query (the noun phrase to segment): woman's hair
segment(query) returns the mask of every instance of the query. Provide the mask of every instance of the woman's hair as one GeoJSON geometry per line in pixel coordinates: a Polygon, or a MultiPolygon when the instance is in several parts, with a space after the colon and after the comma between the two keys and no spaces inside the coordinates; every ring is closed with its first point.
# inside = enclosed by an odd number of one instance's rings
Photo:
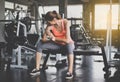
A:
{"type": "Polygon", "coordinates": [[[57,11],[52,11],[53,14],[55,14],[57,19],[61,19],[61,15],[56,12],[57,11]]]}
{"type": "Polygon", "coordinates": [[[45,18],[46,21],[52,21],[54,18],[61,19],[61,16],[55,11],[50,11],[46,13],[45,18]]]}

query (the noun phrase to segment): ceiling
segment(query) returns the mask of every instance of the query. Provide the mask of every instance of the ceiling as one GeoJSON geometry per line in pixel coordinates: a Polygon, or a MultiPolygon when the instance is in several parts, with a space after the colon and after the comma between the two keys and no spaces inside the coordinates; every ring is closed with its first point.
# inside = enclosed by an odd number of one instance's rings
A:
{"type": "MultiPolygon", "coordinates": [[[[39,5],[45,6],[46,5],[59,5],[59,1],[66,1],[64,0],[6,0],[4,1],[8,1],[17,3],[25,5],[29,5],[28,6],[33,4],[36,3],[39,5]]],[[[69,3],[67,4],[78,4],[89,3],[87,2],[91,3],[89,2],[96,3],[110,3],[110,0],[65,0],[69,3]]],[[[113,0],[111,1],[116,3],[117,2],[118,4],[119,0],[113,0]]]]}
{"type": "MultiPolygon", "coordinates": [[[[30,5],[37,2],[39,5],[58,5],[59,4],[59,0],[4,0],[6,1],[13,2],[26,5],[30,5]]],[[[89,0],[68,0],[68,3],[71,4],[80,4],[84,2],[89,2],[89,0]]],[[[62,1],[63,0],[61,0],[61,1],[62,1]]]]}

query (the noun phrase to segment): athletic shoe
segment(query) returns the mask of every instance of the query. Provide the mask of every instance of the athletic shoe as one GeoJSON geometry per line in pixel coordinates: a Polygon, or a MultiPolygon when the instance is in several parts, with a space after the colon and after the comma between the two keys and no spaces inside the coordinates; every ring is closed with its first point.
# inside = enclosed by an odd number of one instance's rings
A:
{"type": "Polygon", "coordinates": [[[33,69],[31,73],[30,74],[30,75],[35,76],[40,75],[40,70],[34,69],[33,69]]]}
{"type": "Polygon", "coordinates": [[[65,78],[68,79],[72,79],[73,78],[73,74],[72,74],[68,72],[67,71],[66,76],[65,78]]]}

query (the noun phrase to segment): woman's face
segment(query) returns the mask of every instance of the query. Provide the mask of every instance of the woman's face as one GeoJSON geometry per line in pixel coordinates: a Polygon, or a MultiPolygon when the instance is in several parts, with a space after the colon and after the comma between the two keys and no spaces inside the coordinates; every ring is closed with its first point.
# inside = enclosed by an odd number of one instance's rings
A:
{"type": "Polygon", "coordinates": [[[48,23],[52,25],[57,23],[57,19],[55,17],[52,21],[48,21],[48,23]]]}

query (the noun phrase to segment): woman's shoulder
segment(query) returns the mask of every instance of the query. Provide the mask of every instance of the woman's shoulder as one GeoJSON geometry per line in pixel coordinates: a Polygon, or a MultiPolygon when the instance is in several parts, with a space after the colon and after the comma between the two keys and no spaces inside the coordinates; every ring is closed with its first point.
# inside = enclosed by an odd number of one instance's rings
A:
{"type": "Polygon", "coordinates": [[[69,21],[66,19],[60,19],[61,22],[66,23],[69,21]]]}
{"type": "Polygon", "coordinates": [[[64,19],[59,19],[62,21],[69,21],[67,19],[63,18],[64,19]]]}
{"type": "Polygon", "coordinates": [[[47,29],[52,29],[53,27],[53,25],[50,25],[45,28],[47,29]]]}

